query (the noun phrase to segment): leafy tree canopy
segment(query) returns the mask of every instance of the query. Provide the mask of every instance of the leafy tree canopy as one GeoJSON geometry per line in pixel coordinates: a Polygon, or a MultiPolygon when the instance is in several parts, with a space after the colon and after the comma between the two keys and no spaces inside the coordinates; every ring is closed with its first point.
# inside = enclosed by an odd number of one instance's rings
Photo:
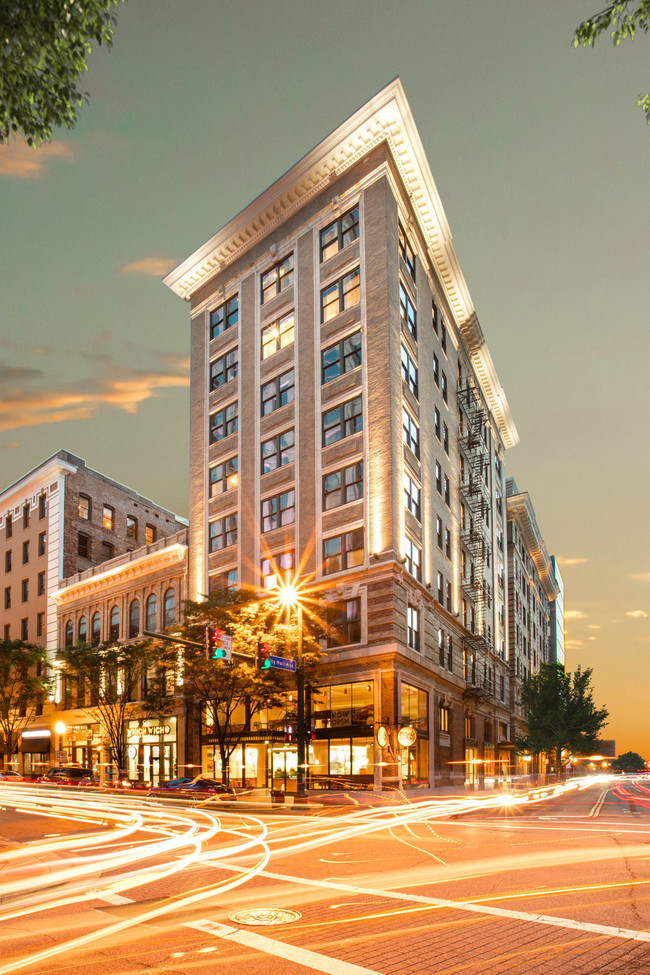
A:
{"type": "Polygon", "coordinates": [[[597,747],[601,728],[607,723],[608,711],[604,708],[599,709],[594,705],[591,683],[592,668],[587,668],[583,672],[579,666],[573,676],[554,664],[543,664],[539,672],[528,677],[522,686],[521,700],[527,732],[516,740],[519,747],[534,753],[555,752],[557,775],[562,768],[562,751],[588,753],[597,747]]]}
{"type": "Polygon", "coordinates": [[[50,682],[44,675],[46,670],[47,652],[43,647],[18,641],[2,640],[0,644],[0,739],[0,750],[4,751],[7,763],[11,758],[12,754],[17,751],[20,735],[31,722],[36,713],[37,705],[49,689],[50,682]]]}
{"type": "Polygon", "coordinates": [[[115,19],[114,9],[122,0],[3,0],[0,4],[0,142],[7,142],[12,135],[22,133],[29,146],[36,146],[51,140],[54,127],[72,128],[87,94],[78,90],[79,75],[87,69],[87,57],[91,52],[93,42],[111,47],[115,19]]]}
{"type": "Polygon", "coordinates": [[[632,751],[628,751],[615,759],[611,764],[611,769],[615,771],[633,772],[645,770],[645,760],[639,754],[632,751]]]}
{"type": "MultiPolygon", "coordinates": [[[[581,23],[574,33],[574,46],[593,47],[602,34],[608,32],[615,46],[619,46],[624,39],[632,40],[638,31],[646,33],[650,30],[650,0],[616,0],[607,4],[604,8],[581,23]]],[[[644,111],[648,124],[650,124],[650,93],[644,93],[637,98],[637,103],[644,111]]]]}

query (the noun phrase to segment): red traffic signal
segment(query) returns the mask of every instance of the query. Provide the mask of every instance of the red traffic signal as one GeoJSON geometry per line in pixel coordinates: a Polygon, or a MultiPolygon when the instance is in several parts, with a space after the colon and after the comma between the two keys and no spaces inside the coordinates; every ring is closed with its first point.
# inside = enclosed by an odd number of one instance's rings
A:
{"type": "Polygon", "coordinates": [[[206,650],[208,659],[220,659],[223,655],[223,633],[218,627],[208,626],[206,629],[206,650]]]}
{"type": "Polygon", "coordinates": [[[271,666],[270,660],[271,654],[271,647],[268,639],[258,641],[256,657],[257,665],[258,670],[268,670],[271,666]]]}

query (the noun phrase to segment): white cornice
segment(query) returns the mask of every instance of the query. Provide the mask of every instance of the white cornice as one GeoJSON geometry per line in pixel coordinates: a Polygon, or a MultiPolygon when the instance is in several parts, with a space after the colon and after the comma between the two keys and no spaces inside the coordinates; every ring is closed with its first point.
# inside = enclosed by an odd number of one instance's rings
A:
{"type": "Polygon", "coordinates": [[[75,473],[78,469],[76,465],[55,456],[11,486],[0,494],[0,527],[4,525],[4,520],[7,513],[15,514],[28,499],[33,508],[38,504],[38,496],[63,474],[75,473]]]}
{"type": "Polygon", "coordinates": [[[474,345],[466,323],[475,318],[474,306],[454,250],[449,225],[401,82],[398,77],[376,95],[305,156],[218,232],[164,278],[164,284],[187,301],[213,276],[225,268],[324,188],[329,181],[339,176],[383,142],[389,147],[417,219],[430,259],[443,286],[459,332],[469,341],[468,351],[478,368],[478,377],[488,403],[493,411],[505,446],[514,446],[518,441],[518,435],[487,347],[474,345]]]}
{"type": "Polygon", "coordinates": [[[111,588],[119,586],[125,582],[141,580],[159,570],[167,570],[186,561],[188,549],[186,545],[176,544],[146,554],[135,560],[117,565],[61,588],[51,595],[59,607],[77,600],[81,597],[89,598],[98,593],[107,596],[111,588]]]}

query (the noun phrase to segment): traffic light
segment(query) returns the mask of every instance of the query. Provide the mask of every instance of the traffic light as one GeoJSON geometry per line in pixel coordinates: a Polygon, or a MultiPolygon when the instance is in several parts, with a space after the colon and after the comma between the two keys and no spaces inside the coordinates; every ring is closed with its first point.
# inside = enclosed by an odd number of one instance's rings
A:
{"type": "Polygon", "coordinates": [[[264,639],[259,641],[258,640],[256,657],[257,669],[261,671],[269,670],[271,666],[270,658],[271,654],[271,647],[268,639],[264,639]]]}
{"type": "Polygon", "coordinates": [[[224,656],[223,643],[223,633],[219,628],[212,626],[206,626],[206,653],[208,659],[219,659],[224,656]]]}

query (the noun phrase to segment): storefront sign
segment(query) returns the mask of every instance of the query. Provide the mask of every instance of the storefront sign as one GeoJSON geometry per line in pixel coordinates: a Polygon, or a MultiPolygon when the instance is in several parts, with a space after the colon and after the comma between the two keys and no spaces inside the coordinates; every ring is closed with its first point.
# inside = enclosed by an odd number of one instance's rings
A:
{"type": "Polygon", "coordinates": [[[411,727],[402,727],[398,733],[398,741],[401,746],[406,747],[413,745],[417,739],[417,732],[411,727]]]}
{"type": "Polygon", "coordinates": [[[128,735],[129,739],[136,738],[141,738],[147,736],[151,736],[158,737],[162,735],[167,735],[171,733],[171,727],[168,725],[144,725],[137,727],[132,727],[128,729],[128,735]]]}
{"type": "Polygon", "coordinates": [[[331,727],[349,727],[352,723],[352,709],[339,709],[331,711],[331,719],[330,723],[331,727]]]}
{"type": "Polygon", "coordinates": [[[381,748],[385,747],[388,743],[388,733],[386,727],[382,725],[378,728],[377,735],[377,743],[381,748]]]}

